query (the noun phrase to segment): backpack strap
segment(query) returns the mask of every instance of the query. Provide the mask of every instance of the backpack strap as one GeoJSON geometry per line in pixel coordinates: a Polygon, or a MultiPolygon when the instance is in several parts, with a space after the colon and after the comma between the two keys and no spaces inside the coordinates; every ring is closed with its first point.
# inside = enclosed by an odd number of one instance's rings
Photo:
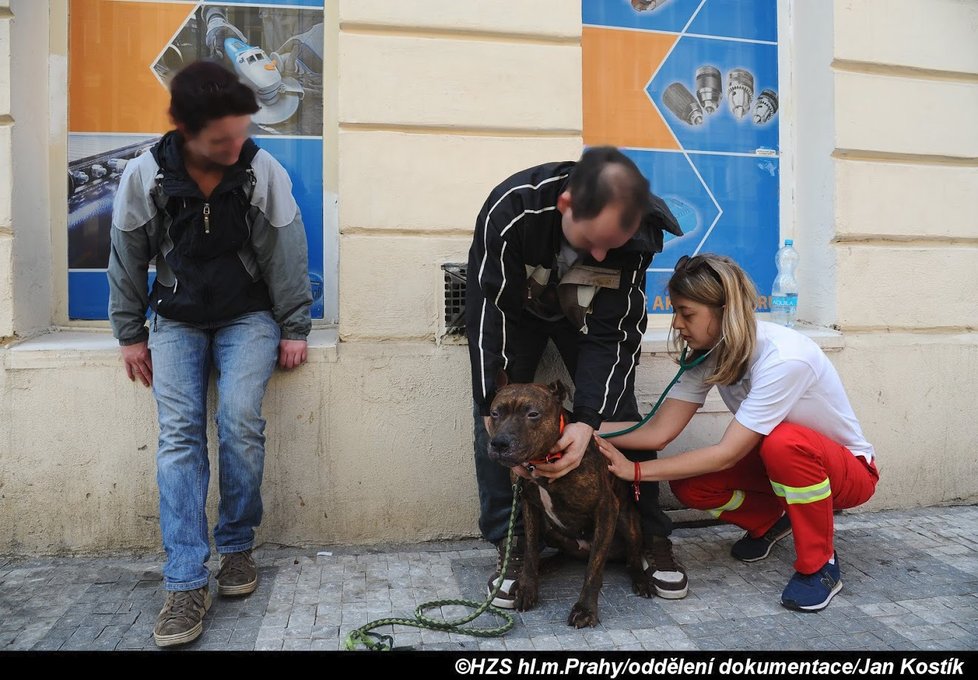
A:
{"type": "Polygon", "coordinates": [[[168,203],[169,198],[163,189],[162,183],[163,177],[163,170],[158,168],[155,178],[155,182],[153,187],[150,192],[151,198],[159,211],[165,211],[168,203]]]}
{"type": "MultiPolygon", "coordinates": [[[[170,198],[163,188],[163,179],[164,175],[162,169],[158,168],[153,187],[150,192],[151,197],[158,210],[166,212],[170,198]]],[[[250,203],[257,181],[256,175],[254,169],[249,165],[246,171],[248,175],[249,180],[235,189],[243,195],[246,203],[250,203]]]]}

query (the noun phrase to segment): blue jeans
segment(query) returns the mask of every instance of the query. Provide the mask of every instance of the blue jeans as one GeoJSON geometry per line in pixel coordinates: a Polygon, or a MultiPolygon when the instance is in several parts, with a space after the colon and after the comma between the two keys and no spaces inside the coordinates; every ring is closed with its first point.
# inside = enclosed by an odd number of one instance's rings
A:
{"type": "Polygon", "coordinates": [[[209,573],[205,566],[210,554],[205,506],[210,476],[207,445],[207,393],[211,368],[215,369],[218,395],[216,421],[219,440],[219,518],[213,534],[218,554],[249,550],[254,544],[254,528],[260,523],[263,510],[260,492],[264,463],[265,421],[261,416],[262,399],[277,360],[280,331],[270,312],[253,312],[219,323],[191,324],[156,316],[151,323],[149,343],[153,365],[153,393],[157,400],[160,431],[157,459],[157,478],[160,495],[160,525],[167,558],[163,570],[165,590],[191,590],[208,584],[209,573]]]}

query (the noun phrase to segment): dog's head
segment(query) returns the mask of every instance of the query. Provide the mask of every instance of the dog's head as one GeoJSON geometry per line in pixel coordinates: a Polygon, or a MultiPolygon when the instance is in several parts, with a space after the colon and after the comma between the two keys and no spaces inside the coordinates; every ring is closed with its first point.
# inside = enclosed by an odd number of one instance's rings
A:
{"type": "Polygon", "coordinates": [[[567,390],[560,381],[548,385],[534,384],[513,384],[500,388],[491,405],[489,431],[490,439],[488,455],[491,459],[505,466],[510,467],[545,458],[551,448],[560,438],[563,403],[567,390]]]}

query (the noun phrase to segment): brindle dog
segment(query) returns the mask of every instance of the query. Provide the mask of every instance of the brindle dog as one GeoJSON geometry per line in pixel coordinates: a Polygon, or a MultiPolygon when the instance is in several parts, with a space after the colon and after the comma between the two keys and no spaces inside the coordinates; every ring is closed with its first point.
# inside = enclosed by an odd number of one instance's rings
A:
{"type": "MultiPolygon", "coordinates": [[[[650,598],[654,591],[642,567],[640,521],[636,506],[629,496],[631,490],[629,484],[613,476],[607,469],[607,463],[592,440],[578,468],[558,479],[535,478],[524,482],[523,510],[526,544],[525,565],[515,585],[515,608],[520,611],[532,609],[538,602],[541,530],[547,543],[575,555],[587,554],[588,559],[585,580],[579,599],[570,612],[567,624],[579,628],[598,624],[597,604],[606,559],[624,554],[635,594],[650,598]]],[[[489,458],[511,469],[545,459],[552,447],[560,438],[562,422],[568,415],[562,405],[567,391],[561,382],[546,385],[534,384],[513,384],[500,389],[491,405],[489,458]]]]}

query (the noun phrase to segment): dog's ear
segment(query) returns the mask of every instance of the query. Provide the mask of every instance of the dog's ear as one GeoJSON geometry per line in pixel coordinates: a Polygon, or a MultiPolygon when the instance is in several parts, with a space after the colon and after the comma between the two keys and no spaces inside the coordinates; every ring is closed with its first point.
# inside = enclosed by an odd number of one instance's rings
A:
{"type": "Polygon", "coordinates": [[[558,380],[553,382],[548,385],[548,388],[558,403],[563,404],[568,394],[568,390],[562,382],[558,380]]]}
{"type": "Polygon", "coordinates": [[[501,389],[509,384],[509,380],[508,376],[503,369],[500,368],[496,374],[496,385],[497,389],[501,389]]]}

